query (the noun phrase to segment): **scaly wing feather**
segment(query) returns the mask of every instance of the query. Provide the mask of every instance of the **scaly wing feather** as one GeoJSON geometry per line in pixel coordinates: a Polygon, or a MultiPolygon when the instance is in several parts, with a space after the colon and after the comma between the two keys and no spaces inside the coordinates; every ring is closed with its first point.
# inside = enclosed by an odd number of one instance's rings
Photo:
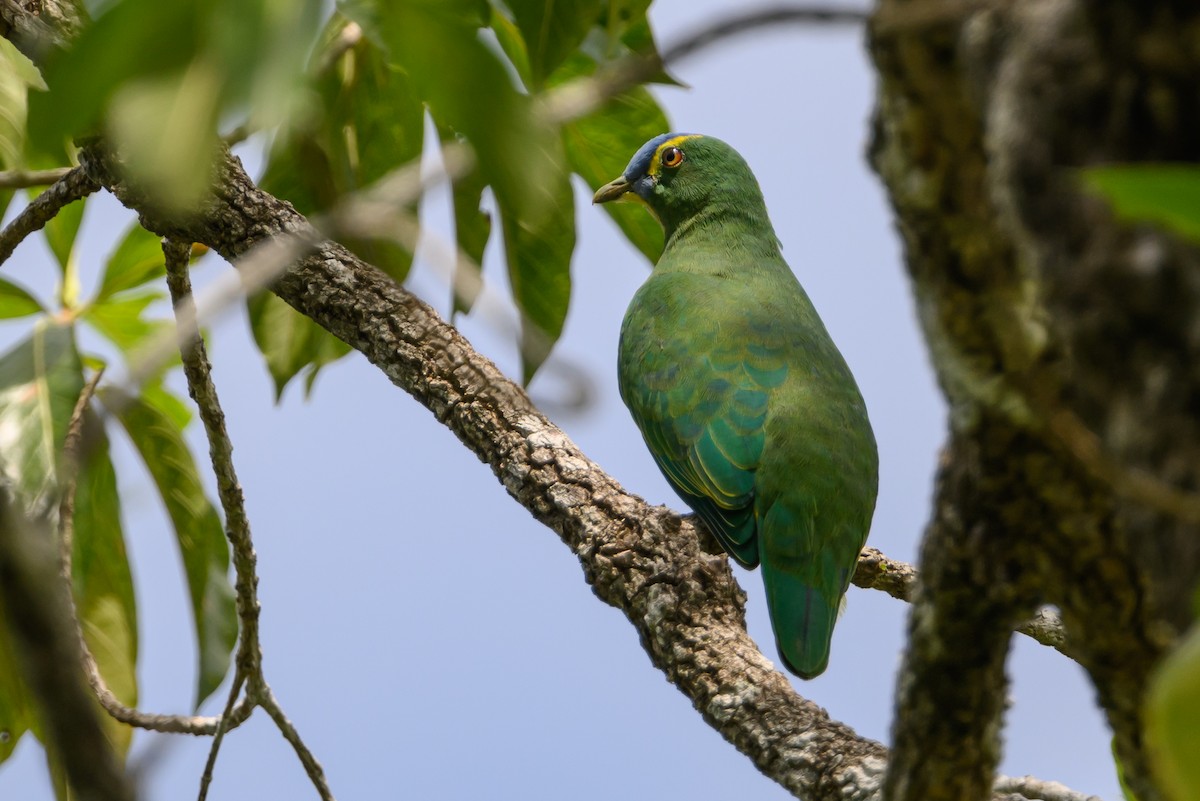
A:
{"type": "Polygon", "coordinates": [[[746,347],[747,338],[732,331],[721,332],[719,323],[709,318],[688,326],[673,325],[669,333],[658,329],[661,313],[640,314],[636,306],[625,322],[619,371],[621,394],[664,476],[710,529],[727,552],[748,569],[760,563],[754,511],[755,472],[762,457],[770,391],[784,381],[788,372],[785,343],[778,334],[746,347]]]}

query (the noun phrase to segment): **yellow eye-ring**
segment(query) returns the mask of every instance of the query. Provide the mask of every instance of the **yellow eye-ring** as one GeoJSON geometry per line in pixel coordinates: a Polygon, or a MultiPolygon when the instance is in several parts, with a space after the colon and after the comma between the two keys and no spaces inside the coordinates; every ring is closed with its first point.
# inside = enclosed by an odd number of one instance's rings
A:
{"type": "Polygon", "coordinates": [[[664,167],[671,168],[677,168],[684,160],[684,155],[683,151],[676,147],[669,147],[664,150],[661,155],[661,162],[664,167]]]}

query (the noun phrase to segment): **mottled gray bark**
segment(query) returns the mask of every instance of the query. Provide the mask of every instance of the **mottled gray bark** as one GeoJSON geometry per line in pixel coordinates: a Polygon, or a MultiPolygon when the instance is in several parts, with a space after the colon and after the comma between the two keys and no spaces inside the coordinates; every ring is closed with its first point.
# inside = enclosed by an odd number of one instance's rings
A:
{"type": "Polygon", "coordinates": [[[1200,9],[1189,3],[1026,0],[1009,4],[946,3],[917,22],[923,3],[883,0],[869,46],[881,76],[871,160],[888,187],[904,244],[920,317],[952,415],[952,430],[921,562],[922,582],[910,619],[910,647],[900,676],[887,794],[892,799],[983,798],[990,791],[1005,689],[1003,666],[1010,624],[1045,602],[1061,607],[1071,653],[1087,668],[1114,731],[1116,747],[1131,785],[1143,801],[1160,797],[1148,775],[1141,733],[1141,700],[1149,671],[1187,620],[1200,554],[1196,527],[1133,499],[1064,437],[1056,422],[1065,416],[1099,435],[1103,457],[1182,489],[1195,490],[1200,460],[1197,358],[1200,354],[1200,261],[1194,248],[1149,228],[1117,224],[1099,201],[1083,192],[1077,168],[1097,163],[1157,160],[1195,161],[1200,152],[1200,53],[1193,45],[1200,9]]]}

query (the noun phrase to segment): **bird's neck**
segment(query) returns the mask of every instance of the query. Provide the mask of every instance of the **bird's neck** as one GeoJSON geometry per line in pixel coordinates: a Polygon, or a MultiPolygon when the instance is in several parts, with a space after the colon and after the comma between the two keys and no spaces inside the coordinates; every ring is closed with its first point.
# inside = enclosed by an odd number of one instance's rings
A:
{"type": "Polygon", "coordinates": [[[675,219],[664,219],[666,242],[663,255],[664,261],[682,249],[693,251],[699,249],[719,254],[727,254],[738,259],[781,260],[780,244],[761,201],[756,203],[749,201],[738,203],[712,203],[694,213],[675,219]]]}

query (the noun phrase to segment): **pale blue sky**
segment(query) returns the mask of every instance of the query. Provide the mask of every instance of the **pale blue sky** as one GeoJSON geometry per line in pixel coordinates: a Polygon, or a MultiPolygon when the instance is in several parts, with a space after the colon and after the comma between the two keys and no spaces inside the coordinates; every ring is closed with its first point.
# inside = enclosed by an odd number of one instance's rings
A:
{"type": "MultiPolygon", "coordinates": [[[[338,798],[782,799],[788,796],[720,738],[648,661],[625,618],[593,597],[571,552],[506,494],[488,470],[422,408],[356,354],[325,372],[309,402],[293,387],[279,408],[240,311],[213,328],[212,354],[258,547],[266,673],[278,697],[320,760],[338,798]]],[[[899,247],[880,184],[864,163],[874,79],[858,30],[788,28],[721,45],[673,69],[691,89],[655,89],[676,129],[715,135],[738,147],[758,176],[785,251],[859,380],[876,430],[881,456],[880,497],[870,542],[895,558],[913,560],[928,511],[937,449],[944,437],[944,411],[920,340],[899,247]]],[[[587,369],[598,401],[584,412],[552,415],[580,447],[632,491],[679,509],[616,394],[615,349],[621,315],[648,268],[580,185],[572,310],[556,357],[587,369]]],[[[1003,771],[1053,779],[1115,801],[1120,796],[1108,751],[1109,737],[1081,670],[1056,653],[1019,637],[1009,671],[1014,680],[1003,771]]],[[[192,635],[178,559],[154,490],[119,436],[115,437],[142,627],[141,706],[152,711],[186,712],[195,683],[192,635]]],[[[851,588],[826,674],[797,688],[860,733],[886,742],[907,606],[880,593],[851,588]]],[[[210,799],[316,798],[292,751],[261,712],[225,740],[210,799]]],[[[132,758],[152,753],[147,799],[194,797],[209,740],[138,735],[132,758]]],[[[94,280],[115,232],[132,218],[108,197],[90,204],[81,251],[86,280],[94,280]]],[[[720,12],[744,7],[733,1],[656,0],[651,14],[660,41],[669,42],[720,12]]],[[[29,737],[0,772],[0,798],[50,799],[39,749],[29,737]]],[[[516,350],[508,334],[474,316],[461,326],[478,348],[514,375],[516,350]]],[[[742,572],[752,636],[775,658],[759,575],[742,572]]],[[[45,248],[32,240],[17,251],[10,273],[43,287],[52,271],[45,248]]],[[[445,312],[448,290],[435,271],[418,262],[409,285],[445,312]]],[[[196,278],[200,285],[230,268],[210,256],[196,278]]],[[[503,272],[493,246],[485,275],[503,292],[503,272]]],[[[444,193],[428,201],[442,229],[444,193]]],[[[200,431],[192,430],[194,451],[205,452],[200,431]]],[[[553,395],[551,379],[532,392],[553,395]]]]}

